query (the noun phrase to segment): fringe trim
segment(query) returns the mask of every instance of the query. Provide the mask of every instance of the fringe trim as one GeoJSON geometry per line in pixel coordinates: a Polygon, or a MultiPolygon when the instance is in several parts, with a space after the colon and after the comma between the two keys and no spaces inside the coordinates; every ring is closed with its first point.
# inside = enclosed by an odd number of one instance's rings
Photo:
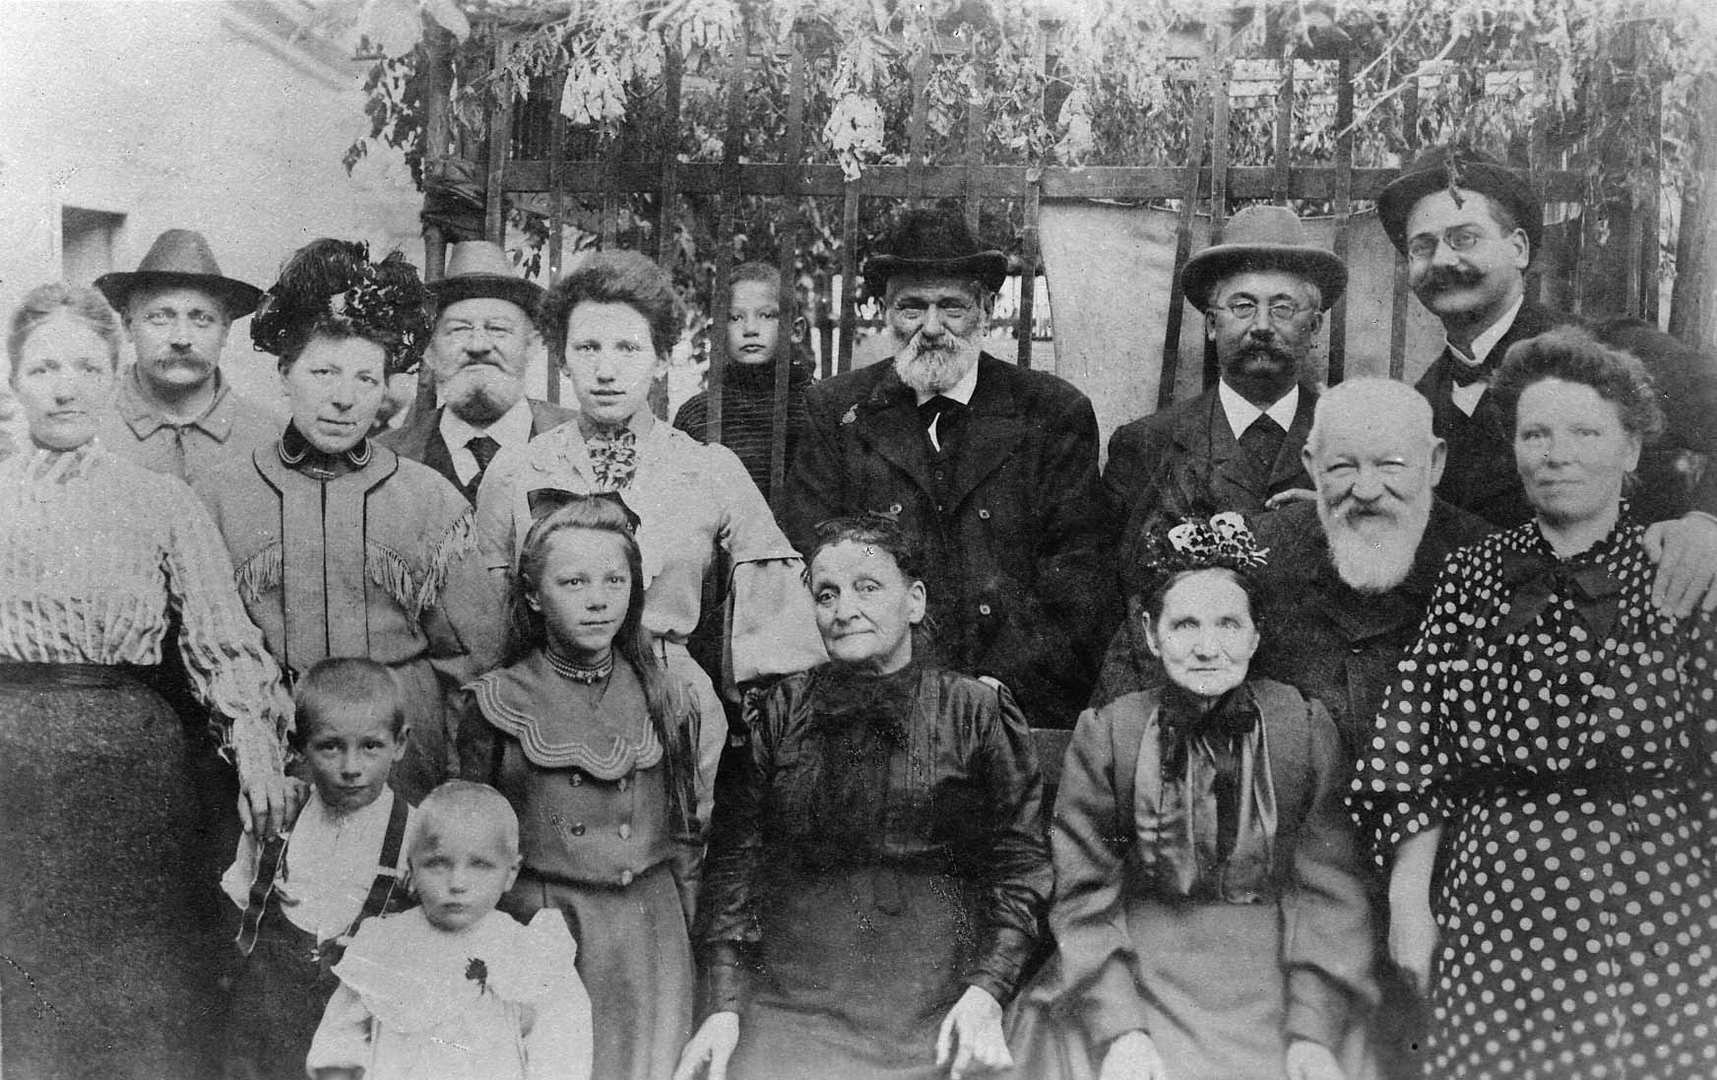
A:
{"type": "Polygon", "coordinates": [[[390,597],[416,621],[421,610],[417,605],[419,591],[411,568],[404,556],[390,548],[373,541],[365,541],[365,573],[371,581],[386,591],[390,597]]]}
{"type": "Polygon", "coordinates": [[[280,541],[274,540],[266,544],[243,563],[235,573],[235,585],[242,601],[249,606],[259,602],[264,595],[279,588],[283,581],[283,548],[280,541]]]}
{"type": "Polygon", "coordinates": [[[431,557],[426,575],[416,602],[415,616],[421,617],[421,613],[438,606],[444,585],[453,564],[474,552],[478,545],[473,512],[467,508],[453,523],[442,537],[431,557]]]}

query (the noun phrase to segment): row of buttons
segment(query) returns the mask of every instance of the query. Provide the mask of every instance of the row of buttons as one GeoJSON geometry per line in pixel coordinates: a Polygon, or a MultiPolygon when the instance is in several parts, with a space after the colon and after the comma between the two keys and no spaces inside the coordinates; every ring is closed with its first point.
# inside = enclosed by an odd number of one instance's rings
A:
{"type": "MultiPolygon", "coordinates": [[[[903,505],[900,503],[894,503],[889,507],[888,514],[893,515],[899,515],[903,510],[903,505]]],[[[979,519],[984,520],[990,520],[991,516],[991,512],[986,508],[979,508],[977,512],[979,519]]],[[[944,509],[940,504],[937,509],[940,511],[944,509]]],[[[941,479],[941,474],[939,471],[936,478],[941,479]]]]}
{"type": "MultiPolygon", "coordinates": [[[[569,779],[569,784],[574,787],[581,786],[584,781],[584,777],[582,773],[574,770],[569,779]]],[[[629,787],[629,777],[623,776],[616,781],[617,790],[624,793],[629,787]]]]}

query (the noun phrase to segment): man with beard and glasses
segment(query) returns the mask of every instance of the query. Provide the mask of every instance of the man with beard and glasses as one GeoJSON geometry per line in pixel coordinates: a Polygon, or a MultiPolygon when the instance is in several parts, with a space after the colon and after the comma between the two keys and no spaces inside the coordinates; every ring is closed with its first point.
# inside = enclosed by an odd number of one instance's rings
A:
{"type": "MultiPolygon", "coordinates": [[[[1541,306],[1526,296],[1526,275],[1542,239],[1542,206],[1527,177],[1474,150],[1440,146],[1423,154],[1379,194],[1379,216],[1392,242],[1407,258],[1408,280],[1420,302],[1443,323],[1447,344],[1416,385],[1432,404],[1435,433],[1448,444],[1448,461],[1437,495],[1502,527],[1520,524],[1533,515],[1515,467],[1513,433],[1488,387],[1491,375],[1512,345],[1578,317],[1541,306]]],[[[1598,338],[1639,355],[1656,382],[1669,424],[1666,437],[1643,454],[1630,497],[1634,516],[1654,524],[1647,535],[1648,550],[1661,561],[1654,601],[1684,617],[1699,603],[1717,609],[1717,472],[1717,467],[1698,468],[1698,457],[1717,453],[1717,374],[1711,361],[1640,320],[1622,319],[1591,328],[1598,338]]]]}
{"type": "Polygon", "coordinates": [[[1112,529],[1097,475],[1097,422],[1088,398],[1059,377],[1002,362],[979,348],[993,296],[1005,278],[1008,260],[1000,250],[981,250],[958,213],[916,209],[903,215],[880,253],[864,263],[865,287],[882,300],[890,330],[903,344],[892,359],[815,384],[806,393],[809,421],[786,480],[781,509],[784,527],[799,551],[809,550],[817,523],[839,516],[875,513],[894,518],[923,549],[933,646],[942,664],[967,674],[991,678],[1010,688],[1033,725],[1069,727],[1086,703],[1095,674],[1095,661],[1118,616],[1106,553],[1112,529]]]}
{"type": "Polygon", "coordinates": [[[1302,380],[1305,362],[1323,324],[1323,314],[1346,289],[1347,271],[1334,254],[1310,243],[1296,214],[1282,206],[1254,205],[1237,212],[1225,227],[1221,243],[1194,254],[1181,273],[1185,297],[1202,313],[1220,365],[1220,382],[1198,397],[1121,426],[1111,437],[1103,487],[1125,523],[1121,549],[1122,579],[1128,595],[1139,594],[1140,543],[1189,516],[1203,520],[1225,510],[1253,514],[1310,496],[1310,482],[1300,460],[1317,396],[1302,380]]]}
{"type": "Polygon", "coordinates": [[[121,380],[113,410],[104,420],[98,435],[103,448],[156,472],[176,476],[198,490],[220,462],[246,459],[256,447],[273,442],[284,428],[284,418],[237,394],[224,381],[218,365],[232,321],[254,312],[263,293],[258,287],[223,276],[202,233],[174,228],[160,234],[134,272],[105,274],[94,283],[121,317],[135,350],[135,362],[121,380]]]}
{"type": "Polygon", "coordinates": [[[489,462],[502,447],[521,444],[577,416],[573,410],[526,397],[524,382],[529,355],[538,338],[533,317],[544,293],[540,287],[516,275],[504,250],[490,241],[467,241],[454,245],[444,277],[428,286],[436,322],[425,358],[443,407],[411,416],[403,427],[380,438],[382,444],[443,474],[474,504],[478,487],[489,462]]]}

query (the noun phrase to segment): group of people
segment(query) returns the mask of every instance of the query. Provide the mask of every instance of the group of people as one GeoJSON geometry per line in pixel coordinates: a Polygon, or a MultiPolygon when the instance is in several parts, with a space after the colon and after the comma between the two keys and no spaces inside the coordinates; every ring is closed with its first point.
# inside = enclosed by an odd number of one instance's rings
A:
{"type": "Polygon", "coordinates": [[[1417,386],[1369,377],[1314,391],[1305,363],[1348,270],[1280,206],[1242,209],[1182,273],[1222,370],[1208,394],[1119,428],[1102,469],[1092,404],[1066,381],[989,357],[978,344],[1008,263],[944,211],[907,211],[863,272],[899,347],[888,361],[815,383],[794,366],[776,397],[797,325],[772,267],[734,273],[720,402],[700,394],[668,426],[649,407],[684,317],[669,275],[635,252],[595,253],[543,291],[488,242],[458,243],[437,282],[358,243],[320,239],[293,253],[268,291],[223,276],[200,234],[165,232],[134,272],[32,290],[11,319],[7,357],[32,442],[0,461],[0,831],[22,869],[0,886],[0,1067],[30,1077],[930,1078],[1704,1077],[1717,1071],[1717,906],[1709,869],[1717,793],[1717,480],[1717,370],[1643,323],[1585,326],[1525,298],[1543,211],[1524,177],[1480,154],[1439,148],[1386,188],[1378,210],[1448,345],[1417,386]],[[219,363],[231,322],[249,313],[253,344],[276,357],[292,412],[283,428],[225,385],[219,363]],[[391,431],[382,419],[389,379],[424,363],[441,400],[391,431]],[[539,339],[572,382],[576,410],[526,398],[523,371],[539,339]],[[1050,800],[1031,728],[1073,729],[1050,800]],[[773,491],[778,423],[788,469],[773,491]],[[137,356],[119,376],[122,330],[137,356]]]}

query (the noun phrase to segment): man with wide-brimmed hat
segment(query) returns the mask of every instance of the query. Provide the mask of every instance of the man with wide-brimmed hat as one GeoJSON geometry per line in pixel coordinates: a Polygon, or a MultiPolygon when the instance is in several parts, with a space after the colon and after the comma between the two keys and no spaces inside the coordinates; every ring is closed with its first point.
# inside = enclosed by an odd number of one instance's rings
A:
{"type": "MultiPolygon", "coordinates": [[[[1444,324],[1446,345],[1416,385],[1432,403],[1436,435],[1448,444],[1448,463],[1437,491],[1440,497],[1506,528],[1528,520],[1534,513],[1516,472],[1513,434],[1495,397],[1487,392],[1490,377],[1512,345],[1561,324],[1580,322],[1575,315],[1546,308],[1527,296],[1526,275],[1542,239],[1542,204],[1528,177],[1474,149],[1441,145],[1422,154],[1381,192],[1377,208],[1387,235],[1407,259],[1409,283],[1422,304],[1444,324]]],[[[1648,540],[1663,555],[1660,600],[1688,612],[1699,595],[1717,602],[1717,468],[1707,467],[1697,485],[1689,485],[1688,454],[1717,454],[1717,373],[1710,360],[1639,320],[1616,320],[1591,328],[1600,337],[1636,353],[1645,362],[1659,388],[1668,421],[1666,436],[1643,453],[1631,499],[1633,512],[1656,525],[1648,540]]]]}
{"type": "Polygon", "coordinates": [[[224,276],[202,233],[172,228],[159,235],[134,272],[105,274],[94,283],[121,317],[134,346],[136,362],[122,378],[116,400],[116,412],[108,417],[99,434],[102,446],[158,472],[176,475],[197,489],[221,461],[246,458],[255,447],[273,441],[283,428],[285,418],[235,393],[224,381],[218,365],[232,321],[253,313],[263,293],[256,286],[224,276]]]}
{"type": "Polygon", "coordinates": [[[1203,519],[1222,511],[1259,512],[1311,491],[1301,458],[1317,395],[1303,380],[1305,363],[1324,321],[1324,313],[1345,291],[1347,271],[1333,253],[1310,242],[1298,217],[1284,206],[1256,205],[1243,208],[1228,221],[1219,243],[1194,254],[1181,272],[1185,299],[1204,314],[1207,338],[1214,344],[1221,371],[1218,384],[1198,397],[1119,427],[1111,437],[1104,481],[1111,502],[1127,517],[1121,552],[1123,579],[1131,588],[1137,543],[1148,533],[1192,516],[1203,519]]]}
{"type": "Polygon", "coordinates": [[[779,511],[794,546],[808,551],[818,522],[840,515],[876,512],[895,517],[925,549],[925,580],[937,654],[952,669],[996,679],[1010,688],[1033,724],[1070,726],[1088,698],[1099,653],[1113,625],[1111,575],[1104,556],[1111,530],[1097,475],[1098,435],[1093,407],[1082,393],[1055,375],[1019,368],[983,352],[980,345],[993,297],[1008,272],[1006,255],[980,246],[957,213],[915,209],[904,214],[863,270],[866,289],[881,300],[890,331],[903,343],[889,360],[824,381],[807,390],[808,425],[792,462],[779,511]]]}
{"type": "Polygon", "coordinates": [[[379,440],[402,456],[422,462],[444,475],[473,502],[487,465],[503,446],[521,445],[575,416],[575,411],[525,396],[525,377],[529,357],[539,338],[533,319],[544,290],[518,275],[504,250],[490,241],[465,241],[453,246],[443,278],[428,285],[436,323],[425,359],[442,406],[411,417],[403,427],[379,440]]]}

